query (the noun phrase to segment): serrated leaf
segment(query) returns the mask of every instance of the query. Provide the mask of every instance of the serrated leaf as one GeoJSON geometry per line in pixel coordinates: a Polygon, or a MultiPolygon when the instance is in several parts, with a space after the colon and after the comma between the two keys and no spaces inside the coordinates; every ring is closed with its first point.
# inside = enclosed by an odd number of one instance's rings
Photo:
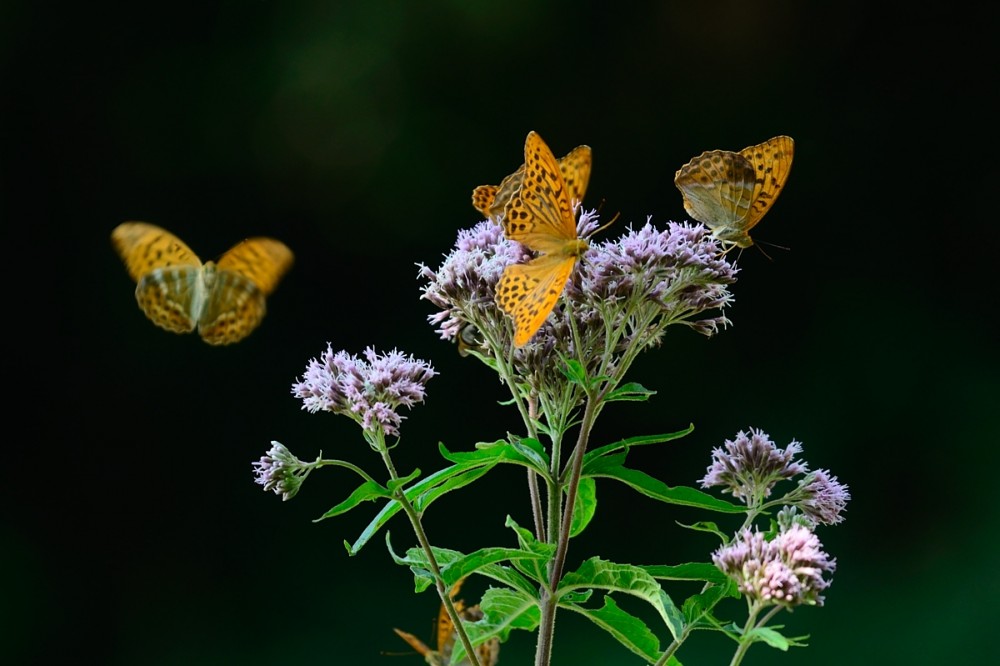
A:
{"type": "Polygon", "coordinates": [[[644,565],[640,567],[655,578],[667,580],[680,580],[703,581],[720,585],[730,579],[712,563],[695,562],[676,565],[644,565]]]}
{"type": "Polygon", "coordinates": [[[756,642],[763,642],[772,647],[786,652],[794,643],[773,628],[767,627],[754,628],[746,634],[744,638],[756,642]]]}
{"type": "MultiPolygon", "coordinates": [[[[483,612],[483,618],[477,622],[464,625],[471,641],[476,645],[492,636],[498,636],[503,643],[507,640],[511,631],[516,629],[532,631],[536,629],[540,621],[540,611],[535,597],[514,590],[495,588],[488,588],[480,601],[480,607],[483,612]]],[[[460,663],[465,656],[464,646],[460,642],[456,642],[449,663],[460,663]]]]}
{"type": "Polygon", "coordinates": [[[586,588],[595,588],[625,593],[641,599],[650,604],[659,614],[675,639],[682,635],[685,622],[682,614],[657,581],[642,568],[634,565],[613,563],[594,556],[584,562],[577,570],[566,574],[560,582],[557,591],[557,596],[561,596],[564,591],[586,588]]]}
{"type": "Polygon", "coordinates": [[[476,444],[476,450],[469,452],[450,452],[443,443],[439,443],[439,452],[448,461],[469,466],[480,465],[487,465],[492,466],[500,462],[518,464],[533,469],[544,477],[548,478],[549,461],[543,446],[538,440],[530,438],[519,439],[517,446],[505,440],[498,440],[494,442],[481,442],[476,444]]]}
{"type": "Polygon", "coordinates": [[[606,631],[628,649],[650,663],[656,662],[660,656],[660,641],[641,619],[622,610],[616,603],[610,595],[604,595],[604,607],[597,609],[586,608],[575,604],[567,604],[563,606],[581,614],[606,631]]]}
{"type": "Polygon", "coordinates": [[[570,537],[576,537],[585,529],[595,514],[597,505],[596,490],[596,481],[592,478],[585,477],[580,479],[576,496],[570,531],[570,537]]]}
{"type": "Polygon", "coordinates": [[[701,508],[726,513],[744,513],[746,509],[693,488],[682,486],[671,487],[644,472],[627,468],[621,465],[625,455],[614,455],[595,459],[585,463],[583,472],[584,476],[610,478],[623,482],[644,495],[668,503],[701,508]]]}
{"type": "Polygon", "coordinates": [[[567,358],[561,356],[565,364],[559,368],[563,375],[571,382],[579,385],[588,388],[588,382],[585,368],[578,360],[567,358]]]}
{"type": "Polygon", "coordinates": [[[728,543],[730,536],[718,528],[717,524],[712,521],[701,521],[691,524],[680,523],[678,520],[677,524],[682,527],[695,531],[707,532],[719,536],[723,543],[728,543]]]}
{"type": "Polygon", "coordinates": [[[419,468],[414,470],[411,474],[405,477],[393,480],[389,480],[385,486],[393,493],[398,489],[404,487],[405,485],[419,476],[421,472],[420,472],[419,468]]]}
{"type": "Polygon", "coordinates": [[[740,594],[736,583],[727,577],[723,584],[711,585],[702,592],[691,596],[682,605],[682,610],[688,623],[696,628],[714,628],[724,625],[726,621],[715,618],[712,611],[721,599],[728,597],[739,598],[740,594]]]}
{"type": "Polygon", "coordinates": [[[511,561],[512,565],[526,576],[541,584],[545,584],[547,580],[547,563],[553,556],[555,552],[555,545],[538,541],[530,531],[521,527],[508,515],[504,525],[514,529],[521,549],[541,555],[538,560],[532,561],[523,559],[511,561]]]}
{"type": "Polygon", "coordinates": [[[604,401],[608,403],[618,401],[646,401],[658,392],[646,388],[636,382],[630,382],[619,386],[605,396],[604,401]]]}
{"type": "Polygon", "coordinates": [[[318,522],[327,518],[343,514],[359,505],[363,502],[384,498],[390,498],[394,495],[389,489],[373,481],[365,481],[352,492],[350,496],[330,509],[320,517],[312,522],[318,522]]]}

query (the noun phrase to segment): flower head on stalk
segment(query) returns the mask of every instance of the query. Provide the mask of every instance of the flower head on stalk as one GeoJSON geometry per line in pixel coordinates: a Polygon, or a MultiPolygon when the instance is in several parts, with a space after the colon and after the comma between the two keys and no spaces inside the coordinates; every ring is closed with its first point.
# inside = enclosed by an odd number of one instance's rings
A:
{"type": "Polygon", "coordinates": [[[253,464],[256,478],[255,482],[263,486],[264,491],[271,491],[282,497],[283,501],[287,501],[296,495],[306,477],[318,463],[319,459],[312,463],[305,463],[292,454],[284,445],[276,441],[271,441],[272,446],[266,454],[253,464]]]}
{"type": "Polygon", "coordinates": [[[794,458],[803,450],[801,444],[793,440],[785,449],[779,449],[765,432],[751,428],[749,432],[740,431],[733,440],[726,440],[723,447],[714,448],[712,454],[713,461],[706,474],[700,481],[702,488],[721,486],[735,497],[741,499],[750,506],[757,507],[770,493],[776,483],[807,471],[807,466],[794,458]]]}
{"type": "Polygon", "coordinates": [[[837,563],[825,553],[819,540],[813,532],[801,524],[793,524],[787,530],[781,531],[769,542],[761,531],[743,529],[730,544],[720,547],[712,556],[713,561],[720,570],[736,582],[741,592],[753,602],[762,606],[777,605],[788,607],[803,605],[823,605],[824,598],[819,594],[830,585],[830,580],[823,578],[824,574],[832,574],[837,563]]]}
{"type": "Polygon", "coordinates": [[[343,351],[334,353],[330,344],[320,358],[309,360],[304,376],[292,385],[292,394],[303,400],[303,408],[311,412],[328,411],[350,417],[362,426],[366,434],[380,437],[384,435],[399,437],[399,424],[405,418],[396,411],[402,406],[410,408],[424,400],[426,382],[437,373],[429,363],[394,350],[385,354],[377,354],[371,346],[365,350],[363,359],[343,351]]]}

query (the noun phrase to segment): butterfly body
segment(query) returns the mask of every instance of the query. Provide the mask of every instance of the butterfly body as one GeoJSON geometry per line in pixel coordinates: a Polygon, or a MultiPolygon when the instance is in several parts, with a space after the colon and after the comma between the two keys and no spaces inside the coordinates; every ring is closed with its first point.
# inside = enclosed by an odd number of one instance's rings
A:
{"type": "MultiPolygon", "coordinates": [[[[510,196],[505,206],[502,222],[506,239],[521,243],[539,255],[525,264],[513,264],[506,267],[496,287],[495,300],[499,307],[513,319],[515,330],[513,345],[521,347],[533,337],[553,309],[562,293],[576,263],[589,247],[587,240],[578,237],[573,203],[583,197],[590,170],[590,149],[583,146],[569,154],[577,154],[578,159],[558,162],[548,147],[536,132],[529,132],[525,142],[524,153],[525,161],[520,173],[520,186],[510,196]],[[563,173],[564,169],[572,169],[574,164],[580,169],[569,177],[570,185],[563,173]]],[[[497,198],[505,195],[502,183],[497,198]]]]}
{"type": "Polygon", "coordinates": [[[794,141],[789,136],[777,136],[763,143],[748,147],[738,152],[719,150],[705,151],[677,170],[674,183],[682,193],[685,209],[691,217],[709,227],[715,237],[724,242],[744,248],[754,245],[749,232],[757,225],[774,202],[787,180],[794,152],[794,141]]]}
{"type": "Polygon", "coordinates": [[[130,275],[137,284],[135,294],[140,308],[155,325],[176,333],[189,333],[196,329],[207,343],[217,345],[234,343],[249,335],[261,322],[266,312],[266,299],[293,262],[293,254],[283,243],[269,238],[252,238],[239,243],[221,256],[217,262],[209,261],[204,263],[176,236],[154,225],[140,222],[125,222],[112,231],[112,242],[125,264],[130,275]]]}

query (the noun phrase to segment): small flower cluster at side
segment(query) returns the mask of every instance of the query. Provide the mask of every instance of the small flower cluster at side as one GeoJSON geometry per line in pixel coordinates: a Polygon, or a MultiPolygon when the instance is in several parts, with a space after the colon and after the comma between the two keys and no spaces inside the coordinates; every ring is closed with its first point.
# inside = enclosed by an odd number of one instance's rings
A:
{"type": "Polygon", "coordinates": [[[809,471],[806,463],[795,458],[802,452],[802,444],[793,440],[785,449],[778,448],[768,435],[760,430],[751,428],[748,432],[740,431],[733,440],[726,440],[723,447],[713,448],[713,461],[700,483],[703,488],[721,486],[723,490],[742,500],[750,507],[760,508],[778,482],[790,479],[799,474],[805,474],[796,487],[774,502],[799,509],[813,524],[836,524],[843,520],[842,515],[850,498],[849,489],[826,470],[809,471]]]}
{"type": "Polygon", "coordinates": [[[316,463],[305,463],[292,454],[281,442],[271,441],[272,446],[266,454],[253,464],[255,469],[256,483],[262,485],[265,491],[272,491],[276,494],[281,496],[283,501],[287,501],[297,494],[305,478],[314,467],[316,463]]]}
{"type": "Polygon", "coordinates": [[[292,385],[292,394],[303,400],[303,408],[311,412],[327,411],[348,416],[360,424],[366,433],[399,437],[399,424],[405,418],[396,411],[403,406],[410,408],[424,400],[426,383],[437,374],[429,363],[396,350],[383,354],[377,353],[370,347],[365,350],[363,359],[343,351],[334,352],[329,344],[320,358],[309,360],[304,376],[292,385]]]}
{"type": "Polygon", "coordinates": [[[819,594],[830,585],[830,580],[823,578],[824,574],[833,574],[837,563],[825,553],[817,536],[805,526],[794,524],[768,541],[763,533],[748,528],[741,531],[731,543],[718,549],[711,557],[717,567],[736,582],[741,592],[753,602],[763,605],[777,605],[788,607],[803,605],[823,605],[824,597],[819,594]]]}

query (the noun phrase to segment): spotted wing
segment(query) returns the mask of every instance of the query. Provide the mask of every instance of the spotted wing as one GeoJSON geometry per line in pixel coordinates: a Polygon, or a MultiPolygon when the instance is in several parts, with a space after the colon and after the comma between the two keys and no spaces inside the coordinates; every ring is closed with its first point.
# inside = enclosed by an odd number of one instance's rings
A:
{"type": "Polygon", "coordinates": [[[506,206],[503,222],[506,237],[524,244],[532,250],[546,253],[563,251],[568,241],[577,240],[576,226],[569,195],[558,164],[548,147],[536,132],[531,131],[525,140],[525,172],[522,184],[506,206]]]}
{"type": "Polygon", "coordinates": [[[794,153],[794,142],[792,137],[781,135],[760,144],[743,149],[740,154],[752,164],[755,172],[755,183],[746,231],[748,231],[759,222],[773,204],[788,178],[794,153]]]}
{"type": "Polygon", "coordinates": [[[495,299],[498,306],[512,318],[515,326],[514,345],[520,347],[527,343],[535,334],[544,322],[556,304],[574,268],[577,257],[554,254],[540,256],[527,263],[507,265],[497,285],[495,299]]]}
{"type": "Polygon", "coordinates": [[[568,191],[571,203],[578,204],[583,200],[589,181],[592,164],[592,152],[589,146],[581,145],[576,148],[559,160],[560,171],[568,191]]]}
{"type": "Polygon", "coordinates": [[[753,244],[746,234],[755,183],[755,176],[753,164],[740,154],[729,151],[715,150],[704,152],[680,168],[675,175],[675,184],[682,194],[685,209],[692,218],[703,223],[711,229],[716,237],[744,247],[753,244]]]}
{"type": "Polygon", "coordinates": [[[139,307],[154,324],[171,332],[186,333],[194,329],[202,296],[202,263],[190,248],[173,234],[157,226],[142,222],[124,222],[111,231],[112,244],[123,261],[130,276],[137,283],[135,294],[139,307]]]}
{"type": "Polygon", "coordinates": [[[270,294],[293,263],[294,257],[291,251],[284,243],[270,238],[257,237],[248,239],[236,245],[221,256],[218,261],[218,266],[221,271],[237,274],[251,281],[265,296],[270,294]]]}

